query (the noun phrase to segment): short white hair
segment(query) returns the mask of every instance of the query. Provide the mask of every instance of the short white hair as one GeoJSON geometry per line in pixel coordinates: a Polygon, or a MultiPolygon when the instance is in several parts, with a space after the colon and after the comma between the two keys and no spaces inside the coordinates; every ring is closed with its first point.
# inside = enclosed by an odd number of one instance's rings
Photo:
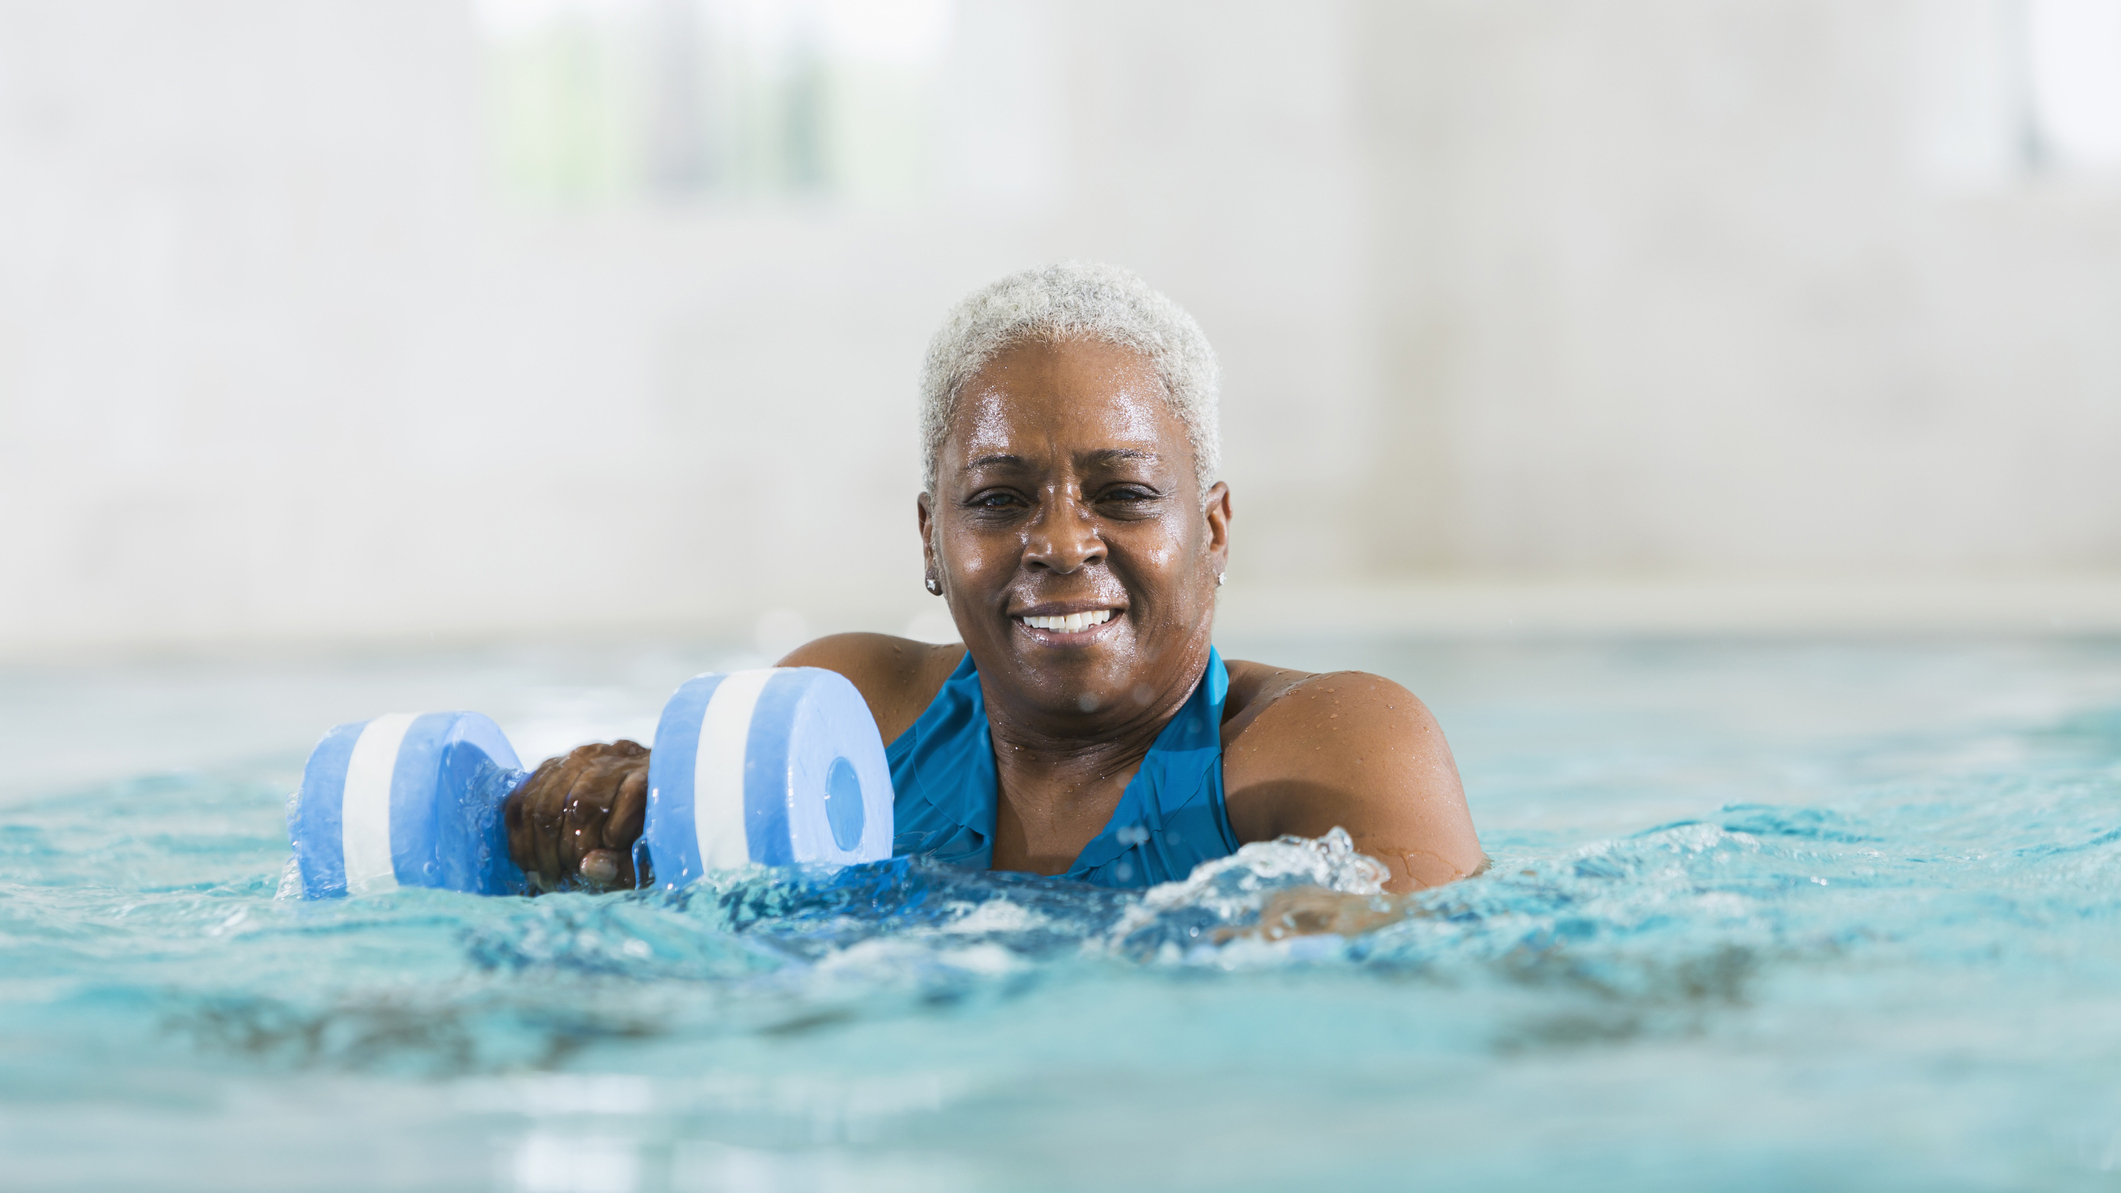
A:
{"type": "Polygon", "coordinates": [[[1197,322],[1179,305],[1127,270],[1097,262],[1064,262],[1011,274],[969,295],[953,308],[930,343],[922,372],[920,421],[925,491],[935,493],[938,461],[961,390],[988,361],[1005,349],[1027,341],[1051,342],[1076,337],[1097,339],[1139,352],[1148,358],[1164,386],[1167,403],[1186,428],[1202,497],[1220,474],[1219,367],[1213,351],[1197,322]]]}

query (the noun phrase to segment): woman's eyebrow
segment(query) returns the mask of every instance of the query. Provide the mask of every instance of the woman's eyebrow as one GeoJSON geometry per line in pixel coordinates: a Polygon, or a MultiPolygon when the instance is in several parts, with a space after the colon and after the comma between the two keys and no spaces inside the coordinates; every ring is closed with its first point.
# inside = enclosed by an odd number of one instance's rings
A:
{"type": "Polygon", "coordinates": [[[1077,458],[1084,466],[1106,466],[1125,461],[1137,461],[1155,464],[1159,459],[1158,455],[1152,451],[1138,449],[1108,448],[1085,453],[1077,458]]]}
{"type": "MultiPolygon", "coordinates": [[[[1123,462],[1137,462],[1156,463],[1161,459],[1155,452],[1141,449],[1107,448],[1083,453],[1076,457],[1079,466],[1089,467],[1108,466],[1123,462]]],[[[962,467],[968,472],[988,468],[1020,469],[1029,466],[1025,458],[1017,455],[997,453],[975,457],[962,467]]]]}

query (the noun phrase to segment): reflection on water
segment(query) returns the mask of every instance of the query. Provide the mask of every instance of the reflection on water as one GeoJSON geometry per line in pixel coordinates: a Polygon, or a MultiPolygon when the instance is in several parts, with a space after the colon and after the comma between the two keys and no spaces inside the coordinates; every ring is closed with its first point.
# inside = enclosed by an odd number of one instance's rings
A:
{"type": "MultiPolygon", "coordinates": [[[[900,860],[838,872],[730,874],[686,892],[491,900],[427,890],[321,903],[276,898],[286,851],[280,812],[306,742],[254,763],[51,790],[11,809],[0,829],[0,1147],[21,1187],[667,1189],[1291,1188],[1344,1180],[1589,1187],[2105,1188],[2121,1161],[2121,782],[2121,649],[2089,646],[1365,648],[1432,701],[1457,745],[1494,866],[1487,874],[1419,897],[1407,916],[1365,935],[1268,942],[1243,933],[1272,891],[1307,884],[1371,891],[1371,870],[1339,840],[1263,844],[1147,896],[900,860]]],[[[1343,663],[1321,645],[1297,663],[1343,663]]]]}

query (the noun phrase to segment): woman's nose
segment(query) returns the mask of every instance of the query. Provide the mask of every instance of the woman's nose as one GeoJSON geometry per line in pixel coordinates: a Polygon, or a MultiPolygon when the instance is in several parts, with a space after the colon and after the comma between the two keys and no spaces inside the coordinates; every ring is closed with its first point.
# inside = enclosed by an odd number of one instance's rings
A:
{"type": "Polygon", "coordinates": [[[1091,512],[1079,501],[1063,497],[1043,502],[1030,525],[1026,551],[1026,563],[1064,574],[1102,560],[1106,554],[1106,547],[1098,533],[1091,512]]]}

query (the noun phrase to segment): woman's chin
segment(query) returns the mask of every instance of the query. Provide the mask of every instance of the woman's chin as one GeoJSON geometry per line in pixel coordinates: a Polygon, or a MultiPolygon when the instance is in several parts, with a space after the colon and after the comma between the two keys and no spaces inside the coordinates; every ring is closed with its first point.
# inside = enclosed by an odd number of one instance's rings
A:
{"type": "Polygon", "coordinates": [[[1131,624],[1122,616],[1104,624],[1073,632],[1047,630],[1013,621],[1003,646],[1021,690],[1057,713],[1093,712],[1109,707],[1141,683],[1139,653],[1131,624]]]}

